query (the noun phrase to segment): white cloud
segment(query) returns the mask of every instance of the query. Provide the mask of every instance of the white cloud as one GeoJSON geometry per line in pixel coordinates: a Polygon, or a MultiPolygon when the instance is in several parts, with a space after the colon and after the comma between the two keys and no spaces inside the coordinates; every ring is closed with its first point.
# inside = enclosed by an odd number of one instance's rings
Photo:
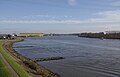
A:
{"type": "Polygon", "coordinates": [[[83,21],[83,20],[74,19],[73,20],[71,16],[63,16],[63,18],[61,19],[57,19],[60,18],[55,16],[54,18],[47,20],[32,20],[28,19],[28,20],[25,19],[21,20],[23,19],[15,20],[10,19],[12,20],[0,20],[0,23],[4,23],[15,24],[20,24],[18,23],[23,24],[106,24],[104,23],[113,24],[120,24],[120,10],[115,10],[111,11],[108,11],[100,12],[96,14],[96,18],[90,18],[83,21]]]}
{"type": "Polygon", "coordinates": [[[101,18],[93,18],[89,19],[90,22],[97,23],[97,22],[102,23],[106,22],[111,23],[116,23],[120,22],[120,10],[115,10],[113,11],[106,11],[97,13],[97,15],[101,16],[101,18]]]}
{"type": "MultiPolygon", "coordinates": [[[[29,16],[22,16],[18,18],[18,19],[53,19],[54,20],[54,19],[70,19],[70,18],[73,18],[72,16],[64,15],[64,16],[56,16],[56,15],[29,15],[29,16]]],[[[15,19],[15,18],[12,17],[11,18],[15,19]]],[[[0,18],[1,20],[2,18],[0,18]]],[[[9,17],[10,18],[10,17],[9,17]]],[[[5,18],[4,19],[5,19],[5,18]]],[[[17,18],[16,19],[17,19],[17,18]]]]}
{"type": "Polygon", "coordinates": [[[112,11],[106,11],[97,13],[98,15],[111,16],[119,16],[120,14],[120,10],[116,10],[112,11]]]}
{"type": "Polygon", "coordinates": [[[0,20],[0,23],[5,23],[9,24],[7,23],[12,24],[80,24],[82,22],[78,20],[0,20]]]}
{"type": "Polygon", "coordinates": [[[68,0],[68,4],[72,6],[77,5],[77,1],[75,0],[68,0]]]}
{"type": "Polygon", "coordinates": [[[30,19],[43,18],[50,18],[51,17],[52,18],[54,16],[46,15],[28,15],[30,16],[25,15],[27,16],[22,16],[19,18],[26,19],[30,19]]]}

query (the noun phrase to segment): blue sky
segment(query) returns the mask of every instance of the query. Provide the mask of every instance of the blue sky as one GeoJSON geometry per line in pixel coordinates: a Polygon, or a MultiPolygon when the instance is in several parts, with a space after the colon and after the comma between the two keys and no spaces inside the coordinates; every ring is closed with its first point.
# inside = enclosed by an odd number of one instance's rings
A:
{"type": "Polygon", "coordinates": [[[89,32],[96,32],[110,30],[120,30],[120,0],[0,0],[0,33],[9,33],[18,32],[16,33],[23,32],[34,32],[53,33],[70,33],[89,32]]]}

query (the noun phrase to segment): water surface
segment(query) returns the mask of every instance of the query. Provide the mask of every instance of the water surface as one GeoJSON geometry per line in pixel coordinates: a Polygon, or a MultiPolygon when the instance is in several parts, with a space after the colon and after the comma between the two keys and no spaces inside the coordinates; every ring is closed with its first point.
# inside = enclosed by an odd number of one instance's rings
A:
{"type": "Polygon", "coordinates": [[[47,37],[42,37],[38,38],[38,37],[25,38],[25,41],[16,43],[15,42],[14,46],[30,46],[32,47],[19,48],[15,48],[16,51],[25,56],[29,58],[36,58],[51,57],[55,57],[59,56],[61,57],[65,57],[65,59],[63,60],[51,61],[41,62],[37,62],[40,64],[44,66],[61,75],[61,77],[120,77],[120,40],[105,40],[86,38],[82,38],[75,36],[45,36],[47,37]]]}

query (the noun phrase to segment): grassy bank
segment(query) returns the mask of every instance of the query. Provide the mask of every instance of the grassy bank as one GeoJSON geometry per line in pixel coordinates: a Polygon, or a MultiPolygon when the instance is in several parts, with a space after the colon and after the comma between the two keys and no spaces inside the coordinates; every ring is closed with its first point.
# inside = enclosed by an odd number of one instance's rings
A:
{"type": "MultiPolygon", "coordinates": [[[[29,75],[23,67],[22,65],[18,64],[15,60],[3,47],[3,46],[5,43],[9,43],[21,40],[19,39],[15,39],[17,40],[0,40],[0,52],[7,61],[12,67],[20,77],[33,77],[29,75]]],[[[5,76],[6,77],[11,77],[9,76],[5,76]]],[[[1,65],[4,67],[2,64],[1,65]]],[[[6,69],[5,71],[7,72],[6,69]]],[[[6,75],[6,74],[5,73],[5,75],[6,75]]],[[[4,76],[3,76],[3,77],[4,77],[4,76]]]]}
{"type": "Polygon", "coordinates": [[[12,77],[10,74],[9,70],[8,70],[1,57],[0,58],[0,77],[12,77]]]}

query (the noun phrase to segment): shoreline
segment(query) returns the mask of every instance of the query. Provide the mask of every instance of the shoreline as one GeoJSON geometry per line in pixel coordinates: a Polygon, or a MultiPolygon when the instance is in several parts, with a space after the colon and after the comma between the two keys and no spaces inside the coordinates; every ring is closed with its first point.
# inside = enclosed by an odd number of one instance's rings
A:
{"type": "Polygon", "coordinates": [[[120,33],[107,33],[101,32],[99,33],[82,33],[77,36],[80,37],[84,37],[89,38],[93,38],[106,39],[120,39],[120,33]]]}
{"type": "Polygon", "coordinates": [[[23,56],[15,51],[12,46],[13,46],[13,43],[20,42],[24,40],[25,39],[20,39],[18,40],[13,41],[9,42],[6,42],[3,46],[4,50],[8,51],[9,54],[13,57],[15,58],[13,59],[17,60],[15,61],[24,67],[27,71],[28,73],[32,74],[33,77],[60,77],[60,75],[59,75],[56,73],[55,73],[48,69],[42,66],[35,62],[34,62],[30,59],[24,56],[23,56]]]}

